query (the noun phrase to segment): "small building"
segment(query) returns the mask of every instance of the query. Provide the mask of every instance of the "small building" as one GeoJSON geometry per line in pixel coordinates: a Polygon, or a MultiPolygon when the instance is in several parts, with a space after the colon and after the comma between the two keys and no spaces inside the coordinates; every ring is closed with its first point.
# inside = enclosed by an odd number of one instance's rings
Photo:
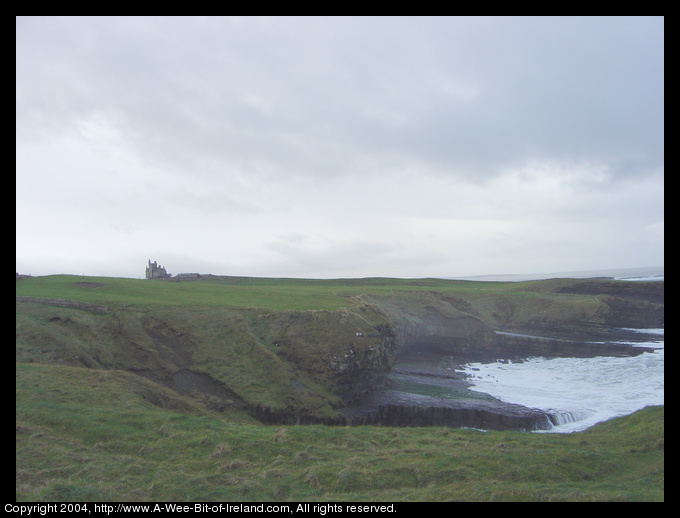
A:
{"type": "Polygon", "coordinates": [[[201,274],[197,273],[180,273],[174,276],[175,279],[196,279],[201,278],[201,274]]]}
{"type": "Polygon", "coordinates": [[[157,264],[156,260],[152,263],[149,258],[148,264],[146,268],[146,274],[145,272],[146,279],[161,279],[170,278],[172,275],[168,274],[165,268],[157,264]]]}

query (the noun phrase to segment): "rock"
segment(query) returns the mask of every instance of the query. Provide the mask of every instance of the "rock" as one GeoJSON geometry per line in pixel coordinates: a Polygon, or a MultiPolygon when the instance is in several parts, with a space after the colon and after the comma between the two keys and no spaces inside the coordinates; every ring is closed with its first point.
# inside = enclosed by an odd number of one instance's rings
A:
{"type": "Polygon", "coordinates": [[[287,361],[292,363],[328,388],[346,404],[353,402],[385,384],[386,377],[396,360],[397,339],[391,321],[377,306],[364,305],[358,307],[329,311],[282,312],[263,316],[262,320],[267,326],[277,345],[277,353],[287,361]]]}
{"type": "Polygon", "coordinates": [[[533,430],[550,429],[552,425],[549,414],[541,410],[506,403],[492,398],[472,401],[460,400],[449,400],[404,393],[392,393],[384,391],[374,394],[363,401],[361,406],[342,411],[350,425],[396,426],[441,426],[457,428],[464,427],[483,429],[529,431],[533,430]]]}

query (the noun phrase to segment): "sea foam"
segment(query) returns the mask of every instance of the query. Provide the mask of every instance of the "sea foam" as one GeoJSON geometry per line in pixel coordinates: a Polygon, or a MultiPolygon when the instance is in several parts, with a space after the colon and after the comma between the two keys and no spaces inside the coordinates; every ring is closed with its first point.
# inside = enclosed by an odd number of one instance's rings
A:
{"type": "Polygon", "coordinates": [[[657,330],[661,340],[635,344],[649,348],[644,353],[631,357],[559,358],[530,358],[522,362],[471,363],[463,367],[473,385],[470,389],[489,394],[503,401],[540,409],[549,412],[553,417],[554,427],[547,432],[566,433],[583,430],[595,424],[618,416],[627,415],[647,406],[664,404],[664,355],[662,330],[657,330]]]}

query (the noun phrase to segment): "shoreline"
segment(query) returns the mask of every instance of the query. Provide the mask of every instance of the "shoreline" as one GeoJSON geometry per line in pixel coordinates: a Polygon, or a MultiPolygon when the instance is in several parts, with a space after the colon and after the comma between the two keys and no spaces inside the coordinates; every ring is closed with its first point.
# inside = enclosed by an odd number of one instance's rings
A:
{"type": "Polygon", "coordinates": [[[366,396],[355,404],[340,410],[349,425],[406,426],[440,426],[482,429],[532,431],[552,428],[551,415],[547,412],[521,405],[504,402],[488,394],[471,390],[473,383],[468,381],[469,375],[456,369],[461,368],[449,358],[428,357],[421,360],[410,358],[399,360],[388,375],[386,386],[366,396]]]}
{"type": "MultiPolygon", "coordinates": [[[[455,359],[451,356],[413,352],[399,359],[387,376],[386,385],[353,404],[339,410],[349,425],[408,426],[441,426],[504,430],[510,429],[526,431],[549,431],[560,423],[560,415],[520,404],[505,402],[485,392],[472,389],[476,384],[469,380],[475,375],[460,370],[467,366],[467,371],[476,369],[468,365],[476,363],[509,363],[507,358],[477,358],[455,359]]],[[[640,329],[622,328],[609,330],[606,342],[588,342],[601,347],[604,357],[637,356],[647,349],[654,350],[653,342],[663,339],[662,329],[640,329]]],[[[523,358],[513,358],[514,363],[525,361],[535,355],[527,355],[523,358]]],[[[548,337],[523,335],[540,340],[555,340],[548,337]]],[[[577,358],[582,356],[574,355],[569,357],[577,358]]]]}

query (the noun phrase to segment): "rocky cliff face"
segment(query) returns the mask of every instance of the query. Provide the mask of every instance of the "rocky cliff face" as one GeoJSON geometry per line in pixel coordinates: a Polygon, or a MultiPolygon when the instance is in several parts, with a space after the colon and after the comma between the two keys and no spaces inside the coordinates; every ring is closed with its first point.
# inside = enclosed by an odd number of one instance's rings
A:
{"type": "Polygon", "coordinates": [[[637,299],[631,299],[609,296],[602,299],[605,304],[610,308],[606,318],[606,323],[611,326],[639,328],[663,327],[664,323],[664,305],[637,299]]]}
{"type": "Polygon", "coordinates": [[[276,346],[281,357],[295,365],[329,388],[347,404],[359,399],[371,391],[384,385],[385,377],[396,360],[397,340],[392,323],[378,307],[369,305],[333,311],[284,312],[265,316],[271,336],[275,336],[276,346]]]}
{"type": "Polygon", "coordinates": [[[526,431],[550,429],[552,425],[551,416],[543,411],[503,402],[492,398],[484,399],[470,399],[450,400],[400,392],[378,391],[364,400],[361,406],[343,410],[348,425],[402,426],[443,426],[457,428],[464,427],[499,430],[519,430],[526,431]]]}
{"type": "Polygon", "coordinates": [[[387,376],[398,359],[435,364],[442,358],[460,363],[532,356],[590,356],[604,354],[639,354],[640,348],[593,343],[614,341],[622,336],[617,327],[664,327],[663,282],[648,283],[632,282],[554,280],[482,293],[467,292],[468,298],[428,290],[402,291],[395,295],[349,298],[347,307],[332,311],[275,311],[207,309],[193,311],[188,309],[146,310],[121,309],[93,312],[92,305],[64,304],[52,308],[44,299],[18,300],[32,309],[17,313],[17,357],[25,361],[41,361],[48,356],[52,362],[98,369],[119,369],[134,372],[185,394],[203,398],[209,407],[219,410],[229,406],[245,410],[265,422],[305,422],[385,424],[416,426],[425,424],[436,425],[532,429],[545,417],[525,409],[446,404],[432,400],[371,400],[389,380],[387,376]],[[362,414],[350,412],[343,417],[337,409],[350,405],[363,409],[362,414]]]}
{"type": "Polygon", "coordinates": [[[451,407],[434,404],[430,405],[425,404],[411,405],[397,404],[395,405],[382,405],[373,410],[354,419],[348,424],[357,425],[366,425],[407,427],[433,426],[459,428],[463,427],[487,430],[515,430],[522,431],[549,430],[552,426],[549,414],[538,410],[521,407],[521,411],[512,410],[505,407],[500,407],[494,410],[472,406],[451,407]]]}
{"type": "Polygon", "coordinates": [[[478,399],[465,388],[466,382],[456,376],[454,365],[473,361],[518,360],[532,356],[557,357],[628,356],[644,353],[644,349],[615,342],[640,339],[641,335],[624,330],[618,327],[663,327],[663,286],[634,283],[586,282],[559,282],[554,290],[549,283],[539,287],[545,290],[534,295],[502,294],[484,301],[485,313],[467,301],[431,292],[421,292],[407,300],[386,299],[379,303],[394,323],[398,344],[397,375],[390,375],[391,383],[385,390],[375,390],[355,406],[342,410],[348,423],[388,426],[442,426],[505,430],[530,430],[551,429],[557,418],[541,410],[506,404],[491,397],[478,399]],[[437,392],[441,388],[447,395],[443,398],[422,395],[437,392]],[[500,323],[513,326],[505,332],[494,326],[500,323]]]}
{"type": "Polygon", "coordinates": [[[381,300],[379,304],[394,324],[400,358],[421,355],[449,355],[456,354],[463,350],[483,348],[493,341],[495,332],[479,317],[478,313],[467,301],[453,297],[448,297],[436,292],[418,292],[417,296],[407,300],[393,299],[381,300]]]}
{"type": "Polygon", "coordinates": [[[664,282],[635,282],[594,280],[580,281],[563,279],[527,285],[522,291],[495,294],[480,301],[449,297],[436,292],[422,292],[408,300],[383,299],[379,303],[395,324],[400,359],[447,355],[457,357],[460,362],[492,360],[498,358],[520,358],[530,356],[567,356],[626,355],[639,354],[640,350],[632,347],[612,344],[629,338],[621,328],[641,328],[664,327],[664,282]]]}
{"type": "Polygon", "coordinates": [[[560,287],[554,290],[558,293],[595,295],[606,307],[602,313],[604,322],[607,326],[640,328],[663,327],[664,323],[664,282],[637,282],[584,280],[586,281],[575,281],[568,285],[560,287]]]}

